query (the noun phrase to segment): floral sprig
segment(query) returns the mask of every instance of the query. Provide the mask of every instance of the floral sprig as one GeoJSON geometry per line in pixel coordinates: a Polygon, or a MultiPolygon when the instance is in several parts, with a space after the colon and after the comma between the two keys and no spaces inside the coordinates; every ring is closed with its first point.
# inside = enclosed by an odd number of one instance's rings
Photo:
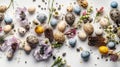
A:
{"type": "Polygon", "coordinates": [[[12,4],[13,4],[14,0],[11,0],[9,5],[8,5],[7,9],[9,9],[12,4]]]}
{"type": "Polygon", "coordinates": [[[50,0],[48,1],[48,9],[49,9],[49,19],[48,19],[48,24],[50,22],[52,15],[54,11],[53,5],[54,5],[54,0],[52,0],[52,3],[51,6],[50,6],[50,0]],[[50,6],[50,7],[49,6],[50,6]]]}
{"type": "Polygon", "coordinates": [[[66,60],[64,60],[59,56],[54,62],[51,67],[53,67],[57,65],[57,67],[64,67],[65,63],[66,65],[66,60]]]}
{"type": "Polygon", "coordinates": [[[99,9],[96,8],[97,14],[96,12],[96,17],[102,15],[104,11],[104,7],[102,7],[99,9]]]}

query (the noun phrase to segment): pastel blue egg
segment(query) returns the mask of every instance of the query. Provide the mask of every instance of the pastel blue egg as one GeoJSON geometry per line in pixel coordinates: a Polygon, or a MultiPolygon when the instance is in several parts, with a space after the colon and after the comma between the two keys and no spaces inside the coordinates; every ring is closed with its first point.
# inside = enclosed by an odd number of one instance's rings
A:
{"type": "Polygon", "coordinates": [[[108,42],[107,46],[112,49],[113,48],[115,48],[115,43],[113,42],[108,42]]]}
{"type": "Polygon", "coordinates": [[[88,60],[90,56],[90,52],[88,51],[82,51],[81,55],[81,59],[82,57],[84,61],[87,61],[88,60]]]}
{"type": "Polygon", "coordinates": [[[37,15],[37,19],[40,23],[44,23],[46,21],[47,17],[45,14],[41,13],[37,15]]]}
{"type": "Polygon", "coordinates": [[[53,18],[52,18],[50,22],[51,26],[54,27],[57,25],[58,21],[57,19],[53,18]]]}
{"type": "Polygon", "coordinates": [[[14,20],[10,17],[6,17],[5,16],[4,21],[6,24],[11,24],[13,21],[14,20]]]}
{"type": "Polygon", "coordinates": [[[113,8],[117,8],[118,7],[118,3],[116,1],[112,1],[111,4],[112,9],[113,8]]]}
{"type": "Polygon", "coordinates": [[[71,47],[75,47],[77,40],[75,38],[71,38],[70,40],[69,38],[69,44],[71,47]]]}
{"type": "Polygon", "coordinates": [[[80,14],[81,10],[80,6],[75,6],[74,9],[74,13],[78,15],[80,14]]]}

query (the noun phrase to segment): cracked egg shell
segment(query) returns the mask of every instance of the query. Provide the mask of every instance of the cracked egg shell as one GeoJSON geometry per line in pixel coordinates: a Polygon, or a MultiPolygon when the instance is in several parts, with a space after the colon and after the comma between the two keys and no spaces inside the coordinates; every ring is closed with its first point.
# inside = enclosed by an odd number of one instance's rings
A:
{"type": "Polygon", "coordinates": [[[33,48],[35,48],[39,42],[38,38],[37,37],[33,35],[29,35],[26,39],[27,43],[29,43],[29,45],[33,48]]]}
{"type": "Polygon", "coordinates": [[[78,4],[84,8],[87,8],[88,4],[87,0],[77,0],[78,4]]]}
{"type": "Polygon", "coordinates": [[[26,33],[26,29],[22,27],[18,28],[18,31],[21,36],[24,36],[26,33]]]}
{"type": "Polygon", "coordinates": [[[12,26],[10,25],[5,25],[3,30],[4,30],[5,33],[7,33],[11,31],[12,30],[12,26]]]}
{"type": "Polygon", "coordinates": [[[61,21],[57,24],[57,28],[60,32],[64,32],[66,28],[67,25],[65,21],[61,21]]]}
{"type": "Polygon", "coordinates": [[[55,31],[53,35],[54,35],[55,42],[56,41],[59,43],[63,43],[65,41],[65,37],[64,33],[63,33],[59,31],[55,31]]]}
{"type": "Polygon", "coordinates": [[[65,19],[67,23],[67,24],[71,25],[69,26],[73,25],[74,21],[75,21],[75,17],[73,13],[69,12],[65,15],[65,19]]]}

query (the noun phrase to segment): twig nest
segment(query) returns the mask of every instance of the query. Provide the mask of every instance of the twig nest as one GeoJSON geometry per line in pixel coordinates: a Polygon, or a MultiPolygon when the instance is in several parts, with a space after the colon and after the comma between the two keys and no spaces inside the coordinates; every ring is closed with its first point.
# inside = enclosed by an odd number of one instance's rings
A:
{"type": "Polygon", "coordinates": [[[64,32],[66,28],[67,25],[65,21],[61,21],[57,24],[57,28],[60,32],[64,32]]]}
{"type": "Polygon", "coordinates": [[[31,14],[33,14],[36,10],[37,9],[33,6],[32,6],[28,8],[28,12],[31,14]]]}
{"type": "Polygon", "coordinates": [[[104,17],[105,18],[102,17],[99,21],[100,25],[103,27],[105,27],[109,25],[109,20],[108,19],[104,17]]]}
{"type": "Polygon", "coordinates": [[[97,29],[95,32],[96,36],[97,34],[98,36],[103,34],[103,30],[101,29],[97,29]]]}
{"type": "Polygon", "coordinates": [[[24,49],[27,55],[28,54],[29,54],[31,50],[31,47],[27,44],[24,45],[24,49]]]}
{"type": "Polygon", "coordinates": [[[37,19],[40,23],[44,23],[46,21],[47,17],[45,14],[41,13],[37,15],[37,19]]]}
{"type": "Polygon", "coordinates": [[[84,40],[82,41],[86,40],[87,36],[85,32],[81,31],[78,33],[78,38],[79,36],[80,40],[84,40]]]}
{"type": "Polygon", "coordinates": [[[26,29],[22,27],[18,28],[18,33],[22,36],[24,36],[26,33],[26,29]]]}
{"type": "Polygon", "coordinates": [[[100,46],[99,48],[99,52],[104,55],[107,54],[108,54],[109,49],[107,48],[109,47],[104,46],[100,46]]]}
{"type": "Polygon", "coordinates": [[[90,56],[90,52],[88,51],[82,51],[81,56],[81,57],[84,61],[88,61],[90,56]]]}
{"type": "Polygon", "coordinates": [[[12,30],[12,26],[10,25],[5,25],[3,30],[4,30],[5,33],[7,33],[11,31],[12,30]]]}
{"type": "Polygon", "coordinates": [[[73,13],[69,12],[65,15],[65,19],[67,23],[67,24],[71,25],[69,26],[73,25],[74,21],[75,21],[75,17],[73,13]]]}
{"type": "Polygon", "coordinates": [[[2,5],[0,5],[0,12],[3,13],[6,11],[7,7],[8,6],[2,5]]]}
{"type": "Polygon", "coordinates": [[[8,16],[4,18],[4,20],[6,24],[11,24],[13,21],[14,20],[10,17],[8,16]]]}
{"type": "Polygon", "coordinates": [[[91,23],[87,23],[85,24],[84,24],[83,28],[86,33],[86,34],[91,35],[94,31],[93,25],[91,23]]]}
{"type": "Polygon", "coordinates": [[[120,19],[120,11],[117,9],[112,9],[110,12],[110,16],[113,21],[118,25],[116,26],[120,26],[120,22],[119,24],[120,20],[119,17],[120,19]]]}
{"type": "Polygon", "coordinates": [[[72,12],[73,10],[73,6],[68,6],[67,9],[68,12],[72,12]]]}
{"type": "Polygon", "coordinates": [[[4,14],[2,13],[0,13],[0,22],[3,21],[4,18],[4,14]]]}
{"type": "Polygon", "coordinates": [[[87,8],[88,4],[87,0],[77,0],[78,4],[84,8],[87,8]]]}
{"type": "Polygon", "coordinates": [[[65,41],[65,37],[64,33],[63,33],[59,31],[55,31],[53,35],[54,35],[55,42],[56,41],[59,43],[63,43],[65,41]]]}
{"type": "Polygon", "coordinates": [[[44,32],[44,28],[40,25],[39,25],[35,27],[35,32],[39,35],[43,33],[44,32]]]}
{"type": "Polygon", "coordinates": [[[33,35],[29,35],[26,39],[26,40],[32,48],[35,48],[39,42],[38,38],[37,37],[33,35]]]}

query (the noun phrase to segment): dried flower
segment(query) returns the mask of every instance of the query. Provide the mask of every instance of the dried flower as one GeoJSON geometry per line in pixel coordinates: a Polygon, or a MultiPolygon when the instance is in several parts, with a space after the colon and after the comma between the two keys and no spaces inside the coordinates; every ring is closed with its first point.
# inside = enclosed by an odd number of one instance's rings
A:
{"type": "Polygon", "coordinates": [[[110,56],[110,60],[115,62],[116,61],[118,60],[118,55],[116,54],[111,54],[110,56]]]}
{"type": "Polygon", "coordinates": [[[96,8],[97,14],[96,12],[96,17],[102,14],[104,10],[104,7],[102,7],[99,9],[96,8]]]}
{"type": "Polygon", "coordinates": [[[71,29],[66,32],[65,35],[67,35],[68,38],[73,38],[76,34],[76,29],[74,28],[75,29],[71,29]]]}

